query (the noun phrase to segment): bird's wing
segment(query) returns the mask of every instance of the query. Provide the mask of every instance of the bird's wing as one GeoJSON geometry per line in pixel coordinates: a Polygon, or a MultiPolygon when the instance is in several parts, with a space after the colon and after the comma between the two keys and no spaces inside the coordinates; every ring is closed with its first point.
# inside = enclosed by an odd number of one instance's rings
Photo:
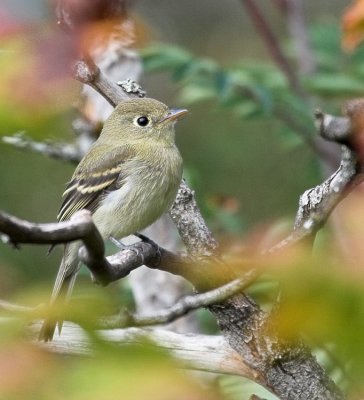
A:
{"type": "Polygon", "coordinates": [[[113,151],[111,154],[104,153],[104,161],[101,161],[96,171],[93,167],[91,172],[87,161],[82,160],[76,170],[63,195],[63,201],[59,213],[57,217],[59,221],[69,220],[77,211],[84,209],[89,209],[92,213],[96,210],[106,191],[116,190],[122,186],[123,182],[122,176],[123,166],[126,160],[132,157],[131,152],[124,148],[121,153],[113,151]]]}

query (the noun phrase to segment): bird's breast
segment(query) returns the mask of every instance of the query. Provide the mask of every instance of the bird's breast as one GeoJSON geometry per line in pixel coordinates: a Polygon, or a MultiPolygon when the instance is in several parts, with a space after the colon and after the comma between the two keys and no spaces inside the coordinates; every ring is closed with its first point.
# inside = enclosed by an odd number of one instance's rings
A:
{"type": "Polygon", "coordinates": [[[146,162],[142,160],[134,159],[126,162],[120,175],[120,188],[111,192],[107,193],[100,206],[93,216],[96,225],[104,237],[111,236],[123,237],[134,233],[143,229],[151,224],[170,208],[176,195],[182,175],[182,161],[177,149],[174,151],[162,151],[154,156],[150,161],[146,162]]]}

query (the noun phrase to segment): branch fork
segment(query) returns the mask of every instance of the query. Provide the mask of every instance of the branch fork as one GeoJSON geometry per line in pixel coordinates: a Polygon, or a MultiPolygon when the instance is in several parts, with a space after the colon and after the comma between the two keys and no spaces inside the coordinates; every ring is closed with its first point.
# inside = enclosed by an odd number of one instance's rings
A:
{"type": "MultiPolygon", "coordinates": [[[[13,243],[29,243],[50,244],[63,243],[73,240],[83,240],[84,246],[79,255],[89,268],[96,280],[104,285],[126,276],[132,270],[143,264],[183,276],[195,286],[199,293],[183,299],[172,307],[153,317],[137,314],[100,321],[106,328],[132,325],[142,326],[168,322],[196,308],[207,307],[215,316],[223,334],[234,354],[243,360],[251,378],[267,387],[282,399],[343,399],[340,393],[304,346],[294,344],[282,352],[281,348],[279,339],[264,329],[269,317],[263,313],[255,302],[240,292],[258,275],[254,269],[237,278],[236,271],[221,261],[217,243],[207,226],[196,204],[193,192],[183,180],[170,214],[187,249],[187,254],[173,253],[150,242],[141,241],[134,244],[132,248],[123,250],[105,259],[101,237],[87,212],[77,213],[72,220],[56,224],[32,224],[0,212],[0,232],[7,235],[13,243]],[[218,270],[223,272],[224,279],[213,282],[212,275],[218,270]],[[288,393],[287,389],[292,383],[294,378],[296,393],[288,393]]],[[[336,117],[317,112],[316,121],[319,132],[325,139],[337,142],[342,146],[341,163],[337,171],[321,184],[307,191],[301,196],[293,232],[282,242],[270,249],[268,253],[282,250],[307,238],[313,239],[319,228],[324,224],[334,208],[360,180],[361,167],[355,150],[348,146],[348,137],[352,134],[355,116],[336,117]]],[[[93,87],[114,106],[129,97],[116,83],[109,81],[103,73],[85,61],[80,61],[74,71],[76,79],[93,87]]]]}

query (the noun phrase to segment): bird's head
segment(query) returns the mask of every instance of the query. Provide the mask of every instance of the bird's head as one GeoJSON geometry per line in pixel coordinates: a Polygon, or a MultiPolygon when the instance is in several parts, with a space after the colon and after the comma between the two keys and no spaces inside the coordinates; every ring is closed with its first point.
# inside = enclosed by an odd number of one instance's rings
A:
{"type": "Polygon", "coordinates": [[[117,140],[117,139],[128,140],[132,142],[142,140],[156,140],[165,143],[174,143],[174,125],[177,120],[188,112],[184,109],[170,109],[164,104],[154,99],[148,98],[141,98],[139,99],[133,99],[120,103],[106,121],[102,132],[100,138],[108,139],[117,140]]]}

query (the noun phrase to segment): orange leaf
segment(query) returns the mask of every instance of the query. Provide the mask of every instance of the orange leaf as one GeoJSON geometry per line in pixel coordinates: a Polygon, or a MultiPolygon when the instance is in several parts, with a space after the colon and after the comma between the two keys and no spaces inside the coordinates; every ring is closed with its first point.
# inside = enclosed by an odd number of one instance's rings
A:
{"type": "Polygon", "coordinates": [[[354,50],[360,43],[364,41],[364,0],[357,0],[350,5],[344,14],[342,22],[343,31],[343,35],[342,44],[344,49],[348,51],[354,50]]]}

